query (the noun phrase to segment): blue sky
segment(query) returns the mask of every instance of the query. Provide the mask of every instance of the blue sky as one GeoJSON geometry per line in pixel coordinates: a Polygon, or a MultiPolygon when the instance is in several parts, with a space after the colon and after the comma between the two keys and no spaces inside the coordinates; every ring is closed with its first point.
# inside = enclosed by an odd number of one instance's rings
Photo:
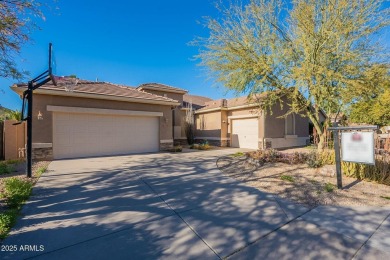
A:
{"type": "MultiPolygon", "coordinates": [[[[46,70],[48,42],[52,42],[57,65],[55,75],[69,75],[74,74],[83,79],[104,81],[131,86],[135,86],[148,82],[157,82],[187,89],[193,94],[206,95],[212,98],[220,98],[224,96],[225,90],[212,87],[212,82],[208,81],[205,73],[193,56],[198,52],[196,48],[187,44],[197,36],[207,36],[207,30],[199,23],[203,16],[215,16],[214,0],[173,0],[161,1],[157,0],[127,1],[59,0],[56,4],[59,10],[45,10],[46,21],[37,20],[41,30],[33,32],[31,37],[35,42],[26,44],[17,58],[19,67],[29,71],[33,77],[46,70]]],[[[11,109],[20,108],[20,98],[8,88],[16,81],[0,78],[0,87],[6,94],[0,94],[0,104],[11,109]]]]}
{"type": "MultiPolygon", "coordinates": [[[[192,59],[198,52],[197,48],[187,44],[197,36],[208,36],[208,31],[203,25],[199,24],[204,16],[218,16],[214,4],[215,0],[120,0],[114,1],[78,0],[56,0],[55,5],[59,8],[50,10],[44,9],[46,21],[36,20],[41,30],[34,31],[31,35],[33,42],[28,43],[22,48],[21,55],[16,58],[20,68],[30,72],[31,76],[35,76],[47,69],[47,55],[48,43],[52,41],[57,65],[55,74],[60,76],[74,74],[83,79],[103,81],[133,86],[148,82],[158,82],[189,90],[191,94],[208,96],[212,98],[232,97],[234,93],[228,93],[222,88],[216,88],[211,81],[207,80],[207,76],[203,68],[197,66],[199,61],[192,59]]],[[[8,88],[16,81],[9,79],[0,79],[0,97],[0,104],[11,109],[19,109],[21,104],[19,97],[8,88]]],[[[386,39],[390,38],[388,33],[386,39]]]]}

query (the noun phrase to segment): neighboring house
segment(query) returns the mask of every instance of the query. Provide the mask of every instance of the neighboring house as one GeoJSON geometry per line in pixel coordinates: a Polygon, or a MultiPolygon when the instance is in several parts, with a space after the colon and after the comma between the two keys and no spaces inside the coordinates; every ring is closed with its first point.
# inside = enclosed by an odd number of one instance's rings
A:
{"type": "MultiPolygon", "coordinates": [[[[279,103],[275,104],[269,112],[265,113],[261,113],[257,102],[253,102],[245,97],[238,97],[240,98],[223,99],[206,102],[206,106],[200,109],[195,112],[196,124],[196,128],[195,135],[198,140],[206,140],[215,145],[256,149],[275,148],[286,148],[300,146],[306,146],[309,142],[309,123],[308,119],[297,114],[291,114],[284,118],[279,118],[287,112],[287,107],[285,104],[282,109],[279,103]]],[[[266,94],[262,94],[258,99],[266,98],[266,94]]]]}
{"type": "MultiPolygon", "coordinates": [[[[79,80],[75,83],[74,79],[63,77],[58,79],[57,87],[49,83],[34,91],[33,112],[33,154],[36,159],[57,159],[138,153],[163,151],[173,147],[173,143],[180,144],[186,144],[185,127],[185,116],[190,102],[195,112],[195,133],[197,141],[208,140],[212,145],[251,148],[283,148],[306,145],[309,139],[308,126],[308,120],[298,115],[293,114],[285,118],[277,118],[286,112],[286,105],[282,110],[278,104],[272,108],[272,113],[259,113],[258,105],[250,103],[245,97],[229,99],[213,100],[206,97],[191,95],[186,90],[157,83],[147,83],[135,88],[108,83],[79,80]]],[[[20,96],[27,87],[27,84],[16,84],[11,87],[20,96]]]]}

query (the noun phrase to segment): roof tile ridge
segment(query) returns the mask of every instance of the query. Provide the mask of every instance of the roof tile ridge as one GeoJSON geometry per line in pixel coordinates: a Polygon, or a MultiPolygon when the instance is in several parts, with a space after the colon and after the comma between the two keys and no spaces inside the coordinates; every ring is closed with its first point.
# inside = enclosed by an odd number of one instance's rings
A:
{"type": "Polygon", "coordinates": [[[186,91],[188,94],[188,91],[182,88],[172,86],[167,84],[155,82],[147,82],[149,83],[144,83],[138,86],[139,87],[145,86],[148,85],[153,85],[153,84],[162,86],[167,87],[174,89],[180,90],[182,91],[186,91]]]}
{"type": "Polygon", "coordinates": [[[136,88],[128,86],[118,84],[107,82],[104,83],[108,84],[113,85],[122,89],[124,89],[135,92],[139,92],[150,96],[157,97],[161,99],[163,99],[171,101],[178,101],[167,97],[166,97],[154,94],[143,91],[141,91],[136,88]]]}

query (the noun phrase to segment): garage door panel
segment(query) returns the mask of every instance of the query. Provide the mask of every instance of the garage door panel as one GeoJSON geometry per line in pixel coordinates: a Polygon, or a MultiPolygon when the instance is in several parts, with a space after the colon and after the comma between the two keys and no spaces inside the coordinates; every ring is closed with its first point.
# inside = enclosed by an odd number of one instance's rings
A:
{"type": "Polygon", "coordinates": [[[259,123],[257,118],[251,118],[247,119],[240,119],[232,120],[232,147],[248,148],[253,149],[258,149],[258,138],[259,134],[258,129],[259,129],[258,125],[259,123]]]}
{"type": "Polygon", "coordinates": [[[159,150],[159,121],[157,117],[139,117],[108,115],[80,114],[55,112],[53,122],[53,150],[55,159],[95,156],[126,154],[148,152],[155,152],[159,150]]]}

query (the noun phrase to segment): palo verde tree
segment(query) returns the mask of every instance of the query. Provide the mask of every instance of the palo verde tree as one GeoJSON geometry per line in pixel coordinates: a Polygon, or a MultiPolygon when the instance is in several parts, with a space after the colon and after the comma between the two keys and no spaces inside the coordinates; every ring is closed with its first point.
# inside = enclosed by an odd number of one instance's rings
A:
{"type": "Polygon", "coordinates": [[[198,57],[210,73],[212,78],[226,87],[239,93],[248,93],[252,97],[259,93],[267,92],[267,98],[261,101],[260,108],[265,111],[278,101],[289,108],[286,116],[291,113],[300,113],[311,120],[320,137],[319,149],[323,149],[324,139],[324,126],[320,121],[320,110],[327,112],[337,112],[371,93],[379,93],[381,85],[379,81],[389,77],[389,58],[377,42],[376,34],[389,24],[389,10],[383,8],[381,0],[249,0],[244,2],[238,1],[230,2],[229,6],[216,5],[220,12],[220,18],[207,18],[206,24],[210,32],[209,38],[198,38],[193,43],[201,48],[198,57]]]}
{"type": "Polygon", "coordinates": [[[24,73],[16,67],[15,59],[15,55],[19,54],[22,45],[30,40],[29,35],[33,29],[37,28],[36,24],[32,18],[37,17],[44,18],[44,17],[40,9],[42,5],[38,1],[32,0],[0,0],[0,77],[19,79],[22,78],[24,73]]]}
{"type": "Polygon", "coordinates": [[[349,121],[357,123],[364,123],[373,124],[381,126],[390,126],[390,88],[385,90],[385,91],[374,98],[368,99],[363,99],[351,105],[349,117],[349,121]]]}

